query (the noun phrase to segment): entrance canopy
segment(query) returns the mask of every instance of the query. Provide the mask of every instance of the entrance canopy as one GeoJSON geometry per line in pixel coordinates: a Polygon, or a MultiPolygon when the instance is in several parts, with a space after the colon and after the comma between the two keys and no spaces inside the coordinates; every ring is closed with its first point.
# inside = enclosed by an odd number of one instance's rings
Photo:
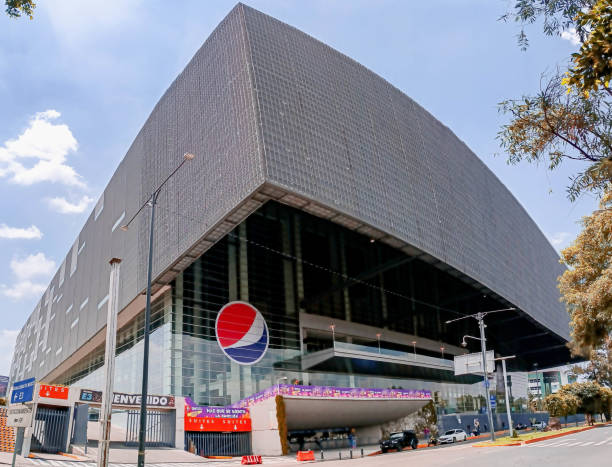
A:
{"type": "Polygon", "coordinates": [[[430,400],[378,399],[359,399],[345,400],[310,398],[284,397],[287,428],[289,431],[298,430],[321,429],[335,427],[358,427],[375,425],[400,418],[415,412],[424,406],[430,400]]]}

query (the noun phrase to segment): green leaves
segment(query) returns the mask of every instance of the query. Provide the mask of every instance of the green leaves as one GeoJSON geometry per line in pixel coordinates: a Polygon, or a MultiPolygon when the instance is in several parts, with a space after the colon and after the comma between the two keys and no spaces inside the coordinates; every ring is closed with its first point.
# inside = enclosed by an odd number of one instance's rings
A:
{"type": "Polygon", "coordinates": [[[585,162],[588,166],[574,177],[568,187],[568,197],[573,201],[584,192],[590,191],[600,195],[605,188],[606,183],[612,179],[612,110],[610,93],[602,89],[594,91],[588,96],[581,92],[568,92],[562,82],[567,79],[559,71],[551,76],[543,76],[542,80],[544,84],[539,93],[532,96],[524,96],[520,99],[507,100],[498,104],[499,111],[510,116],[510,121],[501,127],[497,137],[501,147],[506,151],[508,164],[517,164],[524,161],[532,163],[545,163],[549,170],[553,170],[560,166],[564,160],[569,159],[585,162]]]}
{"type": "Polygon", "coordinates": [[[33,11],[36,5],[32,0],[5,0],[6,10],[5,10],[8,16],[16,18],[20,17],[24,15],[28,16],[31,21],[33,18],[33,11]]]}

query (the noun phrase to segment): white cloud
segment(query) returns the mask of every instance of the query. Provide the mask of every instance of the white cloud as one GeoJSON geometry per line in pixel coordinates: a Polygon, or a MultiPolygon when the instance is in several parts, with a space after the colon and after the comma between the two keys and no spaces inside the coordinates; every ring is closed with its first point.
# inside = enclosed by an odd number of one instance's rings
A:
{"type": "Polygon", "coordinates": [[[6,296],[16,301],[26,298],[33,298],[40,297],[47,287],[44,283],[35,283],[29,280],[26,280],[17,282],[10,286],[2,285],[2,293],[6,296]]]}
{"type": "Polygon", "coordinates": [[[34,225],[27,228],[19,228],[7,226],[6,224],[0,224],[0,238],[11,239],[40,239],[43,235],[41,231],[34,225]]]}
{"type": "Polygon", "coordinates": [[[0,149],[0,177],[8,177],[11,182],[22,185],[30,185],[46,181],[84,188],[85,184],[80,176],[71,166],[66,164],[66,159],[68,154],[77,150],[78,144],[67,124],[56,124],[52,121],[60,117],[60,113],[55,110],[48,110],[36,114],[30,121],[28,127],[15,139],[8,139],[0,149]]]}
{"type": "Polygon", "coordinates": [[[24,280],[42,276],[48,277],[55,271],[56,265],[54,260],[46,258],[45,254],[41,252],[34,255],[30,255],[23,259],[13,259],[10,264],[11,269],[17,278],[21,280],[24,280]]]}
{"type": "Polygon", "coordinates": [[[49,199],[47,201],[51,209],[60,213],[67,214],[74,214],[83,213],[90,205],[94,201],[93,198],[84,195],[79,201],[75,203],[71,203],[63,197],[57,197],[49,199]]]}
{"type": "Polygon", "coordinates": [[[8,376],[13,353],[17,336],[18,336],[19,330],[12,330],[2,329],[0,332],[0,375],[8,376]]]}
{"type": "Polygon", "coordinates": [[[43,253],[39,253],[20,259],[14,258],[9,265],[17,281],[10,286],[2,285],[0,288],[2,294],[14,300],[20,300],[25,298],[36,297],[40,296],[47,288],[45,283],[51,276],[56,268],[55,261],[46,257],[43,253]]]}
{"type": "Polygon", "coordinates": [[[557,251],[561,251],[563,249],[568,246],[572,238],[572,234],[568,232],[557,232],[548,236],[550,242],[557,251]]]}
{"type": "Polygon", "coordinates": [[[581,43],[579,35],[577,33],[575,28],[568,28],[570,29],[561,32],[561,37],[566,40],[570,41],[573,45],[578,45],[581,43]]]}

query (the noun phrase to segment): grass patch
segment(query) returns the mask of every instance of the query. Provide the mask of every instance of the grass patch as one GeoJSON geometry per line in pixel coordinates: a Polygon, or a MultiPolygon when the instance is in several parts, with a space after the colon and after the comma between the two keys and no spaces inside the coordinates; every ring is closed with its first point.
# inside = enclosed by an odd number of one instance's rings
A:
{"type": "Polygon", "coordinates": [[[479,443],[479,446],[495,446],[508,444],[526,441],[565,433],[574,431],[577,429],[584,428],[581,426],[577,427],[573,426],[571,427],[567,427],[559,430],[543,431],[537,431],[519,434],[519,437],[513,437],[505,436],[501,438],[497,438],[495,442],[485,442],[479,443]]]}

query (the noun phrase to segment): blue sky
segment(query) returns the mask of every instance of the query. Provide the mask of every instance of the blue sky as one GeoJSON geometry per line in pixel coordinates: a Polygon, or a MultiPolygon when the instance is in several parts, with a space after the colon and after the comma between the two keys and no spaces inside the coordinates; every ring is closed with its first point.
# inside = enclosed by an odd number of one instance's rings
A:
{"type": "MultiPolygon", "coordinates": [[[[7,374],[15,337],[69,249],[102,190],[158,99],[235,2],[222,0],[172,2],[151,0],[55,0],[38,2],[33,21],[0,16],[0,374],[7,374]]],[[[412,97],[457,134],[509,188],[557,249],[568,244],[579,230],[578,220],[597,206],[595,198],[587,196],[571,204],[564,193],[568,178],[580,165],[565,166],[553,173],[532,165],[508,166],[495,138],[504,117],[498,114],[496,104],[501,100],[537,90],[542,72],[563,65],[576,46],[570,39],[543,37],[538,27],[530,28],[531,47],[522,53],[516,45],[517,26],[496,21],[511,2],[507,0],[433,0],[426,2],[395,0],[251,0],[247,4],[296,27],[357,60],[412,97]]]]}

